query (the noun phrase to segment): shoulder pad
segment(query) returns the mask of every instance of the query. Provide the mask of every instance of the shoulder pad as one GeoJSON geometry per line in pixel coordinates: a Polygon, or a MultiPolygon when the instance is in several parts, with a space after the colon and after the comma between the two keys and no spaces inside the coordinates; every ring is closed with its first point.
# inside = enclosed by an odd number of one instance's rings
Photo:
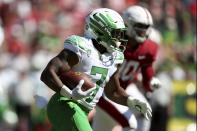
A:
{"type": "Polygon", "coordinates": [[[68,43],[76,47],[77,47],[84,52],[88,53],[87,54],[91,53],[91,49],[89,44],[87,40],[83,37],[78,36],[74,35],[73,35],[69,37],[65,40],[65,43],[68,43]]]}

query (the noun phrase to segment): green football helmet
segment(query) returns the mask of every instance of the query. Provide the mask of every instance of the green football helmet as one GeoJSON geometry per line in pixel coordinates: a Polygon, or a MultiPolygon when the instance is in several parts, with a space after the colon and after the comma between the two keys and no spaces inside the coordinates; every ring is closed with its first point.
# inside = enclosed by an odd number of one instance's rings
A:
{"type": "Polygon", "coordinates": [[[91,38],[96,40],[99,44],[103,45],[107,50],[109,52],[114,52],[115,50],[122,51],[122,53],[125,49],[127,41],[125,38],[126,31],[127,29],[124,24],[122,17],[115,11],[110,9],[104,8],[98,8],[100,9],[96,9],[89,13],[85,20],[85,36],[87,36],[91,38]]]}

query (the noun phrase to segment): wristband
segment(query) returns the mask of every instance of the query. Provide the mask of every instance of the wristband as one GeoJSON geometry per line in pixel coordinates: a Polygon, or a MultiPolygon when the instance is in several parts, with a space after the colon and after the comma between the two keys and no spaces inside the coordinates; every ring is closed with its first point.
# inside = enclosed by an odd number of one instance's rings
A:
{"type": "Polygon", "coordinates": [[[60,91],[60,93],[61,95],[70,99],[72,99],[71,95],[72,93],[72,91],[65,85],[63,85],[60,91]]]}

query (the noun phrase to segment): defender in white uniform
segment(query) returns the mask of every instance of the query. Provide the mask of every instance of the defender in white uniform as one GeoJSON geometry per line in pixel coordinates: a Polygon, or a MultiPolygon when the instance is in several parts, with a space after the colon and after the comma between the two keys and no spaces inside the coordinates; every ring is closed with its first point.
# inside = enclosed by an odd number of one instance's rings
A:
{"type": "Polygon", "coordinates": [[[55,57],[49,62],[47,66],[44,70],[41,75],[41,79],[49,88],[53,89],[56,93],[50,100],[47,107],[47,112],[49,120],[52,125],[51,131],[90,131],[92,130],[87,118],[88,112],[96,106],[96,104],[104,91],[107,97],[115,102],[120,104],[130,106],[128,107],[133,108],[138,104],[141,112],[147,117],[147,119],[151,117],[151,109],[146,103],[126,94],[124,90],[120,87],[117,75],[117,65],[122,63],[124,58],[123,53],[125,46],[124,46],[127,41],[124,37],[126,29],[123,21],[120,15],[116,12],[110,9],[103,8],[92,11],[86,18],[85,31],[85,37],[81,37],[73,35],[66,39],[64,45],[64,49],[55,57]],[[62,72],[69,71],[71,70],[79,71],[85,73],[90,76],[95,84],[95,87],[86,91],[82,91],[81,88],[84,82],[82,79],[79,83],[72,91],[65,85],[61,81],[58,76],[62,72]]]}

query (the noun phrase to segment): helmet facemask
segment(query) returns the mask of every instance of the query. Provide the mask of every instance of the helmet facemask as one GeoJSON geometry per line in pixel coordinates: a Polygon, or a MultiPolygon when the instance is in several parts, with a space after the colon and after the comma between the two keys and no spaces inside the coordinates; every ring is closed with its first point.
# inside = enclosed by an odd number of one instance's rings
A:
{"type": "Polygon", "coordinates": [[[148,37],[150,33],[151,29],[150,30],[151,25],[148,25],[139,23],[135,23],[131,21],[130,23],[130,27],[129,25],[128,28],[127,35],[133,38],[139,43],[141,43],[145,41],[148,37]]]}
{"type": "Polygon", "coordinates": [[[105,29],[109,31],[105,31],[108,32],[103,34],[101,33],[99,34],[97,39],[98,43],[102,44],[107,50],[108,52],[112,52],[116,50],[123,51],[124,51],[126,46],[127,40],[125,38],[126,32],[126,28],[124,29],[119,29],[107,28],[105,29]]]}

